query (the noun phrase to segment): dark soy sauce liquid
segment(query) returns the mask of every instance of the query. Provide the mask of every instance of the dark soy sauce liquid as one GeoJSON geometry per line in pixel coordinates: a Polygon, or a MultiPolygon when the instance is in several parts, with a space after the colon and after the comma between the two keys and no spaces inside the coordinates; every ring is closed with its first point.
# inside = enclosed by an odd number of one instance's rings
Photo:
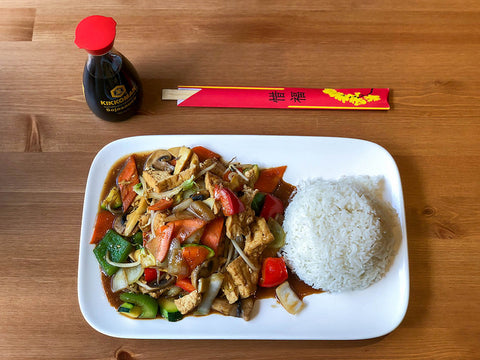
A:
{"type": "Polygon", "coordinates": [[[137,73],[132,64],[122,54],[112,51],[101,56],[96,56],[90,55],[85,66],[83,77],[83,81],[84,93],[87,104],[95,115],[104,120],[116,122],[128,119],[136,113],[140,108],[142,100],[143,94],[141,83],[137,73]]]}

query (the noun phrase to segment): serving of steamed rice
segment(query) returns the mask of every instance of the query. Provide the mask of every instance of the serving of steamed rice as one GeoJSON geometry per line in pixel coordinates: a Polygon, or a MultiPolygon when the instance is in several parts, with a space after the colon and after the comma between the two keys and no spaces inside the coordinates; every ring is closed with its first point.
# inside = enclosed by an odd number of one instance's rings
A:
{"type": "Polygon", "coordinates": [[[286,210],[283,226],[286,233],[286,240],[282,252],[287,264],[298,276],[303,281],[314,288],[332,292],[364,289],[382,278],[390,266],[395,251],[396,235],[398,220],[395,210],[382,199],[382,179],[365,176],[345,177],[338,180],[312,179],[304,181],[297,186],[297,192],[286,210]]]}

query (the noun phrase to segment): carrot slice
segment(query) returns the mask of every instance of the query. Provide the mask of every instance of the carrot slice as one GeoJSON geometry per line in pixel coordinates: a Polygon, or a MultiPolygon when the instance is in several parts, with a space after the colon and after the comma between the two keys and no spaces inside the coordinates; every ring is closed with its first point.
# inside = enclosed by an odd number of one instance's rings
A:
{"type": "Polygon", "coordinates": [[[216,255],[218,255],[219,246],[222,238],[222,234],[224,223],[225,218],[219,217],[213,220],[207,224],[201,238],[200,243],[209,247],[214,250],[216,255]]]}
{"type": "Polygon", "coordinates": [[[286,170],[287,166],[282,166],[278,167],[265,169],[260,172],[259,177],[254,186],[255,188],[262,192],[271,193],[275,190],[283,176],[286,170]]]}
{"type": "Polygon", "coordinates": [[[156,236],[145,244],[145,246],[155,257],[158,261],[162,262],[166,258],[170,245],[171,241],[173,237],[174,225],[171,223],[169,223],[160,227],[156,232],[156,236]]]}
{"type": "Polygon", "coordinates": [[[201,163],[207,159],[213,158],[218,159],[221,157],[220,155],[202,146],[195,146],[197,147],[193,147],[192,150],[198,157],[201,163]]]}
{"type": "Polygon", "coordinates": [[[147,208],[149,210],[157,211],[161,211],[170,208],[173,204],[174,203],[173,199],[161,199],[156,202],[156,203],[152,205],[147,208]]]}
{"type": "Polygon", "coordinates": [[[119,174],[117,178],[117,183],[119,187],[122,200],[123,208],[123,212],[126,212],[128,208],[131,204],[135,198],[137,194],[133,189],[135,185],[139,183],[139,179],[134,155],[130,155],[127,159],[125,163],[123,168],[119,174]]]}
{"type": "Polygon", "coordinates": [[[194,246],[188,246],[182,248],[182,255],[184,259],[187,263],[189,265],[190,271],[193,271],[195,268],[206,260],[210,254],[210,252],[206,247],[199,245],[194,246]]]}
{"type": "Polygon", "coordinates": [[[106,210],[101,210],[97,215],[94,230],[90,244],[95,244],[99,242],[104,237],[108,230],[112,228],[115,219],[115,215],[110,212],[106,210]]]}
{"type": "Polygon", "coordinates": [[[200,219],[186,219],[184,220],[176,220],[169,223],[174,225],[173,237],[177,238],[182,243],[190,236],[195,232],[199,230],[205,226],[206,222],[200,219]]]}
{"type": "Polygon", "coordinates": [[[179,287],[188,292],[191,292],[195,290],[195,288],[192,284],[190,279],[188,278],[177,278],[176,283],[175,285],[179,287]]]}

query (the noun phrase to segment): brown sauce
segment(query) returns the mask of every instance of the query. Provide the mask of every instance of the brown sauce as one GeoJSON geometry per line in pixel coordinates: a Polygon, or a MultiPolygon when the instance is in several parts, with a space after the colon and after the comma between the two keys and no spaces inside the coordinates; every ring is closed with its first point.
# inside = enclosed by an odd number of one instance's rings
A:
{"type": "MultiPolygon", "coordinates": [[[[289,271],[288,281],[291,287],[301,300],[309,295],[322,293],[324,291],[315,289],[306,284],[293,273],[289,271]]],[[[116,179],[124,164],[130,154],[119,159],[111,168],[105,180],[101,195],[101,199],[105,198],[112,187],[116,185],[116,179]]],[[[277,197],[283,202],[285,207],[289,204],[296,190],[295,186],[281,179],[279,184],[273,193],[277,197]]],[[[119,299],[120,292],[114,293],[111,289],[111,276],[107,276],[102,271],[101,278],[105,294],[111,306],[117,308],[124,302],[119,299]]],[[[275,287],[271,288],[263,288],[258,286],[254,297],[257,299],[276,298],[275,287]]],[[[139,174],[142,172],[144,164],[151,152],[134,153],[139,174]]],[[[269,253],[268,250],[265,250],[264,256],[276,256],[275,251],[269,253]]]]}

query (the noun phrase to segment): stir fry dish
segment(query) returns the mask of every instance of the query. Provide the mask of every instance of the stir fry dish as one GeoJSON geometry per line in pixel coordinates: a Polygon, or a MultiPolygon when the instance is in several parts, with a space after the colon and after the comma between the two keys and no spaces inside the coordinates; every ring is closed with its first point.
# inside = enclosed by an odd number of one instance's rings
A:
{"type": "Polygon", "coordinates": [[[234,160],[226,161],[218,154],[202,146],[190,148],[184,146],[150,153],[132,154],[120,160],[112,169],[104,188],[91,242],[94,246],[93,252],[100,265],[105,292],[110,302],[122,314],[132,318],[153,318],[162,317],[170,321],[177,321],[188,315],[205,315],[217,313],[249,320],[260,289],[274,289],[277,298],[287,311],[294,314],[302,308],[303,303],[289,284],[289,272],[279,252],[285,241],[285,233],[282,228],[284,210],[295,188],[282,180],[286,166],[261,169],[255,164],[241,164],[234,160]]]}

